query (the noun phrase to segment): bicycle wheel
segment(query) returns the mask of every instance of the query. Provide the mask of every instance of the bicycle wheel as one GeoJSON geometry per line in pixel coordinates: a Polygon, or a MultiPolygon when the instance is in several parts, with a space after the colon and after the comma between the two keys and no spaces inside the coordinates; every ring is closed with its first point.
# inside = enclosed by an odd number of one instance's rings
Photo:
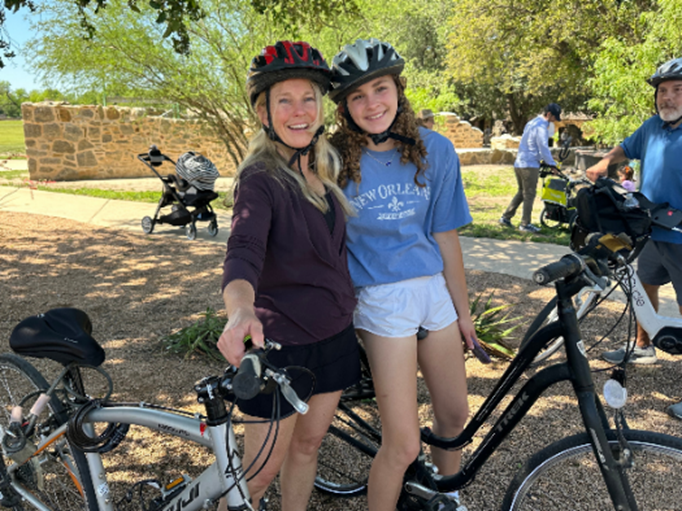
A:
{"type": "Polygon", "coordinates": [[[563,223],[559,220],[553,219],[546,205],[542,210],[540,216],[540,223],[544,226],[548,228],[553,229],[559,228],[563,223]]]}
{"type": "MultiPolygon", "coordinates": [[[[84,453],[72,447],[66,438],[66,434],[62,436],[42,451],[31,458],[14,472],[13,477],[21,486],[33,494],[52,510],[72,511],[81,510],[97,511],[98,507],[89,470],[84,453]]],[[[0,358],[0,425],[4,431],[10,422],[10,413],[14,406],[21,405],[26,414],[42,391],[50,388],[45,378],[27,361],[13,354],[2,354],[0,358]]],[[[54,395],[48,405],[38,418],[33,435],[26,440],[36,444],[69,418],[61,402],[54,395]]],[[[9,458],[5,457],[8,468],[12,463],[9,458]]]]}
{"type": "Polygon", "coordinates": [[[380,444],[380,433],[375,421],[378,421],[378,411],[373,401],[354,404],[352,408],[341,402],[331,426],[321,445],[318,456],[318,468],[315,486],[320,492],[339,497],[353,497],[366,493],[369,469],[380,444]]]}
{"type": "MultiPolygon", "coordinates": [[[[556,442],[533,456],[512,482],[505,496],[502,509],[514,511],[579,509],[583,511],[614,509],[595,457],[587,432],[556,442]]],[[[682,489],[679,478],[682,473],[682,439],[648,431],[625,430],[623,434],[633,452],[633,467],[625,470],[639,509],[651,511],[664,511],[679,510],[682,497],[682,489]]],[[[620,456],[620,447],[613,432],[608,432],[607,437],[617,460],[620,456]]]]}
{"type": "MultiPolygon", "coordinates": [[[[520,347],[522,349],[527,345],[533,334],[545,326],[558,320],[557,297],[555,296],[550,300],[536,317],[525,334],[520,347]]],[[[579,321],[588,313],[599,298],[601,293],[590,287],[585,287],[573,298],[577,316],[579,321]]],[[[547,343],[534,359],[533,364],[538,364],[551,356],[563,346],[563,337],[560,336],[547,343]]]]}

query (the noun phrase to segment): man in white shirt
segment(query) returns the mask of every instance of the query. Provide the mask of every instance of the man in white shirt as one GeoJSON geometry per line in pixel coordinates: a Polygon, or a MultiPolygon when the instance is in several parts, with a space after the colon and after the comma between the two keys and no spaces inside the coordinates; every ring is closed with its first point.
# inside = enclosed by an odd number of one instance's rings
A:
{"type": "Polygon", "coordinates": [[[500,219],[499,223],[508,227],[513,227],[511,220],[514,216],[518,207],[523,203],[521,222],[518,229],[523,232],[536,233],[541,229],[531,223],[531,219],[533,204],[536,195],[537,183],[539,175],[540,161],[554,167],[556,164],[548,147],[549,133],[548,129],[551,123],[561,120],[561,107],[554,102],[545,107],[543,113],[526,124],[519,147],[514,165],[514,169],[519,189],[500,219]]]}

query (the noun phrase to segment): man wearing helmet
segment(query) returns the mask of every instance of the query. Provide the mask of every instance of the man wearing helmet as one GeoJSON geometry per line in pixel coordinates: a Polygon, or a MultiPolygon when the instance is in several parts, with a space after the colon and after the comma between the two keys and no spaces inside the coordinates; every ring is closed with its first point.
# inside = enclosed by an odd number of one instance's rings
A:
{"type": "MultiPolygon", "coordinates": [[[[338,128],[331,139],[342,155],[341,186],[358,213],[348,219],[349,266],[359,302],[353,320],[365,345],[371,367],[382,426],[382,444],[370,470],[368,490],[369,511],[395,511],[406,469],[420,452],[416,372],[419,365],[429,390],[434,412],[434,431],[445,438],[459,435],[468,417],[466,378],[462,341],[474,349],[477,335],[470,314],[464,269],[457,229],[471,221],[460,173],[459,159],[450,140],[435,132],[419,126],[404,91],[405,81],[400,77],[405,61],[391,45],[371,38],[347,45],[333,58],[331,99],[338,104],[336,116],[338,128]],[[418,340],[419,327],[429,330],[428,337],[418,340]]],[[[451,452],[434,448],[431,456],[442,475],[452,475],[460,469],[460,451],[451,452]]],[[[454,493],[458,511],[466,511],[454,493]]]]}
{"type": "Polygon", "coordinates": [[[316,474],[317,451],[333,417],[342,390],[359,381],[359,352],[352,322],[355,299],[347,264],[345,237],[345,215],[352,210],[336,182],[340,169],[340,158],[324,136],[322,95],[328,91],[330,69],[319,52],[306,43],[282,41],[266,48],[251,62],[246,87],[262,127],[251,140],[245,160],[239,167],[235,185],[232,229],[227,248],[222,281],[223,297],[229,319],[217,346],[228,361],[238,367],[244,355],[244,339],[250,336],[255,347],[262,347],[265,335],[283,346],[268,355],[268,361],[278,367],[297,367],[292,386],[299,396],[311,395],[308,414],[297,415],[278,389],[280,403],[276,404],[272,392],[236,403],[246,417],[244,459],[250,495],[255,508],[272,480],[279,472],[283,511],[305,511],[316,474]],[[280,412],[277,433],[273,435],[270,420],[276,413],[280,412]]]}
{"type": "MultiPolygon", "coordinates": [[[[630,159],[641,160],[640,190],[648,199],[656,203],[667,202],[676,209],[682,209],[682,57],[664,63],[647,82],[655,88],[655,103],[657,114],[644,122],[633,134],[612,150],[598,163],[586,171],[587,177],[593,181],[606,174],[609,165],[630,159]]],[[[658,310],[659,287],[671,281],[682,313],[682,234],[654,226],[651,239],[645,246],[638,259],[638,274],[653,305],[658,310]]],[[[617,350],[603,353],[603,358],[612,363],[620,363],[627,356],[630,363],[649,364],[657,362],[655,349],[645,331],[638,323],[636,345],[630,354],[627,345],[617,350]]],[[[668,411],[675,418],[682,419],[682,402],[669,406],[668,411]]]]}

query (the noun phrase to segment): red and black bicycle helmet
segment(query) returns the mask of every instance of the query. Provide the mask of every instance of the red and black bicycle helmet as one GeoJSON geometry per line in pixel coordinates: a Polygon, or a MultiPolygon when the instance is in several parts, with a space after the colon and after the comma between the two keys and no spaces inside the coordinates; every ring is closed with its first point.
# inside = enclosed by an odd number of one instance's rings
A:
{"type": "Polygon", "coordinates": [[[253,59],[247,75],[247,90],[253,107],[259,95],[276,83],[293,78],[303,78],[308,79],[319,85],[324,95],[328,91],[330,80],[330,70],[321,53],[316,49],[305,42],[278,41],[275,45],[265,47],[260,54],[253,59]]]}

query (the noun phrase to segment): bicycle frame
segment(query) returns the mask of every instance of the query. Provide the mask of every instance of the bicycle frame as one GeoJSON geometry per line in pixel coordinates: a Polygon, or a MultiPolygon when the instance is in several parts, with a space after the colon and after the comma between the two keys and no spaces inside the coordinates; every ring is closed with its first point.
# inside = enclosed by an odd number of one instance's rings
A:
{"type": "Polygon", "coordinates": [[[631,290],[631,295],[629,301],[634,312],[636,319],[652,340],[665,328],[680,329],[679,335],[682,336],[682,318],[675,318],[661,315],[656,312],[637,274],[632,266],[627,265],[622,269],[626,273],[625,277],[629,279],[631,290]]]}
{"type": "MultiPolygon", "coordinates": [[[[460,449],[471,442],[473,438],[547,342],[560,335],[564,336],[567,361],[547,367],[535,375],[522,387],[483,440],[478,448],[457,474],[445,477],[436,475],[434,479],[439,492],[452,491],[461,488],[471,482],[480,468],[532,407],[545,390],[559,382],[570,380],[577,398],[585,429],[590,435],[594,452],[615,508],[627,511],[636,511],[637,507],[627,482],[623,479],[622,468],[614,458],[607,441],[605,430],[610,429],[607,417],[594,386],[585,348],[581,338],[575,309],[571,298],[588,283],[582,275],[568,283],[556,281],[559,321],[549,324],[534,335],[526,346],[512,361],[490,395],[460,435],[452,439],[440,438],[429,432],[423,435],[423,440],[428,444],[444,449],[453,450],[460,449]]],[[[436,495],[435,491],[417,483],[411,482],[406,485],[408,491],[426,498],[436,495]]]]}
{"type": "MultiPolygon", "coordinates": [[[[163,509],[167,510],[197,511],[203,509],[207,501],[211,502],[227,491],[226,497],[228,509],[249,509],[245,503],[250,498],[243,473],[233,428],[230,421],[216,425],[207,425],[204,421],[167,412],[143,407],[123,407],[101,408],[94,410],[87,415],[87,422],[122,423],[142,426],[149,429],[173,435],[187,441],[195,442],[211,449],[216,457],[216,461],[185,486],[183,490],[166,502],[163,509]]],[[[101,457],[98,453],[88,453],[86,457],[93,478],[99,509],[103,511],[115,511],[101,457]]],[[[45,505],[35,495],[13,479],[12,487],[24,498],[41,511],[53,511],[45,505]]],[[[42,451],[65,434],[68,425],[64,424],[38,445],[37,452],[42,451]]],[[[7,467],[10,474],[19,467],[16,463],[7,467]]]]}

